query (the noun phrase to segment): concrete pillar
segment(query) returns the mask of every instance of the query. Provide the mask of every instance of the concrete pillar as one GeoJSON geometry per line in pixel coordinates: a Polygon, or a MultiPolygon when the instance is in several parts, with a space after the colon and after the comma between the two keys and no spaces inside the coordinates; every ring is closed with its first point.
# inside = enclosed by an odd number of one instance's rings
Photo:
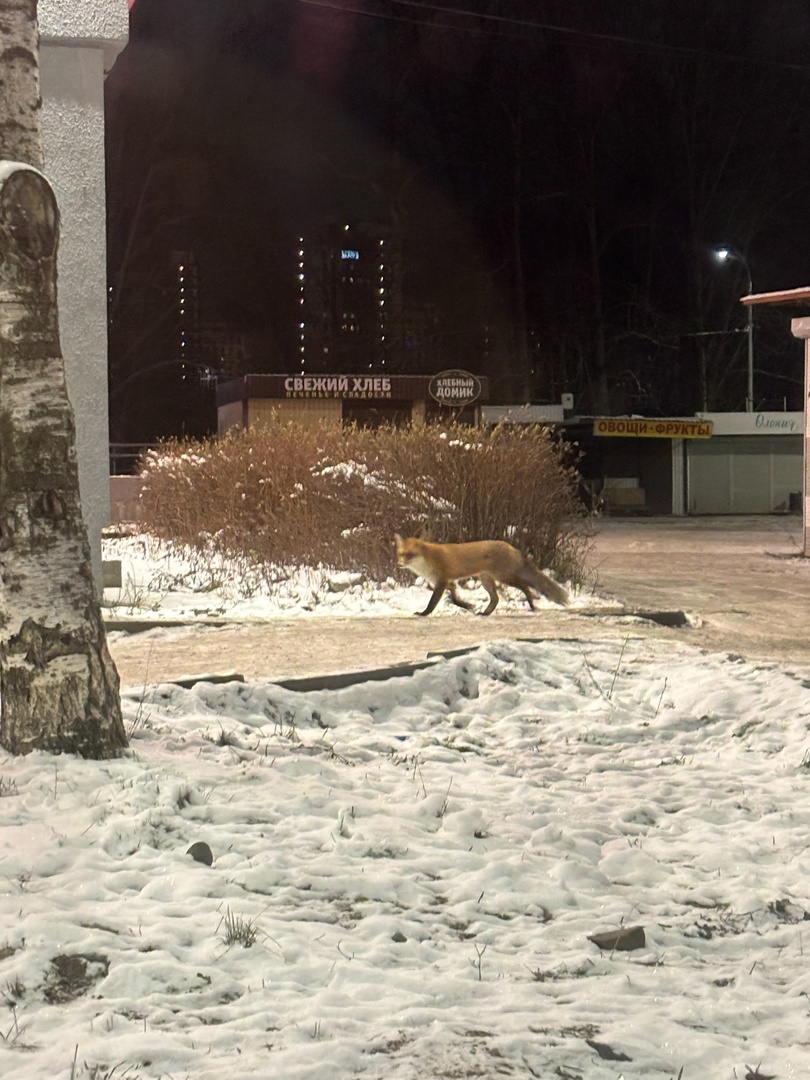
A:
{"type": "Polygon", "coordinates": [[[803,498],[803,547],[802,554],[806,557],[810,557],[810,317],[792,318],[791,329],[794,337],[804,340],[805,358],[804,399],[804,475],[803,498]]]}
{"type": "Polygon", "coordinates": [[[105,176],[103,79],[128,38],[128,0],[39,0],[40,54],[44,172],[55,191],[61,218],[61,237],[58,261],[58,294],[60,333],[68,390],[76,421],[76,439],[82,509],[91,549],[95,581],[101,587],[101,529],[109,523],[109,431],[108,424],[105,176]]]}

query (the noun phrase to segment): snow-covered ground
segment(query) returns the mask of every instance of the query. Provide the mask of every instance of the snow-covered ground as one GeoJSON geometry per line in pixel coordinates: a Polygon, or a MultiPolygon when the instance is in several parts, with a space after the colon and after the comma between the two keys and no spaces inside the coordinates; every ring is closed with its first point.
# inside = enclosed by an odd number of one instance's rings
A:
{"type": "MultiPolygon", "coordinates": [[[[366,1080],[525,1077],[571,1080],[796,1080],[810,1076],[810,972],[803,944],[810,950],[810,677],[665,641],[497,642],[403,678],[327,692],[293,693],[268,682],[151,686],[123,697],[131,752],[115,762],[92,762],[41,754],[0,760],[0,1074],[4,1080],[215,1080],[244,1078],[366,1080]],[[633,949],[594,944],[592,936],[631,928],[633,949]],[[192,845],[208,845],[211,865],[188,854],[192,845]]],[[[187,586],[164,568],[162,612],[193,605],[187,586]]],[[[375,609],[356,585],[342,598],[359,616],[375,609]]]]}
{"type": "MultiPolygon", "coordinates": [[[[428,586],[408,576],[408,585],[391,578],[381,586],[356,573],[271,566],[256,574],[215,557],[203,556],[181,547],[165,544],[146,535],[113,537],[104,541],[104,559],[121,561],[121,588],[105,589],[105,616],[112,619],[145,618],[157,621],[196,618],[225,618],[231,621],[265,620],[280,616],[330,616],[341,615],[384,616],[410,614],[425,607],[431,594],[428,586]]],[[[527,610],[526,602],[519,590],[505,590],[498,611],[527,610]]],[[[606,604],[584,589],[571,593],[572,608],[606,604]]],[[[475,586],[461,592],[483,610],[489,597],[481,586],[475,586]]],[[[439,614],[469,617],[463,610],[443,601],[439,614]]],[[[556,606],[541,597],[537,601],[537,608],[556,606]]],[[[391,566],[396,565],[392,542],[391,566]]]]}

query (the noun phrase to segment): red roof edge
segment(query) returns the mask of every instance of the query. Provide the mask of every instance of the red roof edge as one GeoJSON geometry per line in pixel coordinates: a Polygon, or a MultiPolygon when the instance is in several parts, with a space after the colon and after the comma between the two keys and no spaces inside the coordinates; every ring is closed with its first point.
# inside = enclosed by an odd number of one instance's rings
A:
{"type": "Polygon", "coordinates": [[[810,286],[758,294],[751,294],[741,298],[741,303],[750,306],[769,304],[786,304],[797,303],[810,304],[810,286]]]}

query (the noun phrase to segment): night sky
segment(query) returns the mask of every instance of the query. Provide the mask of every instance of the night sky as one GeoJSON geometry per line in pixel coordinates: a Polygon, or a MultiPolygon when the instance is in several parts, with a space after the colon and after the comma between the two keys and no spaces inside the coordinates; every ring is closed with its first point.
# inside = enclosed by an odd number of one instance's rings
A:
{"type": "MultiPolygon", "coordinates": [[[[194,320],[212,335],[240,341],[244,372],[295,371],[295,249],[300,235],[311,236],[340,220],[374,224],[391,237],[399,256],[403,347],[389,362],[406,375],[460,367],[490,376],[495,400],[553,402],[571,391],[579,413],[689,414],[702,408],[741,409],[745,401],[746,313],[739,301],[751,276],[755,292],[810,284],[810,11],[805,0],[471,0],[448,3],[394,0],[137,0],[131,12],[130,41],[107,80],[111,423],[113,441],[140,441],[173,434],[203,434],[215,424],[212,389],[198,375],[213,362],[200,345],[197,365],[179,363],[175,253],[194,253],[194,320]],[[727,244],[745,259],[720,265],[711,252],[727,244]]],[[[757,311],[755,408],[801,408],[801,346],[789,336],[790,310],[757,311]]]]}

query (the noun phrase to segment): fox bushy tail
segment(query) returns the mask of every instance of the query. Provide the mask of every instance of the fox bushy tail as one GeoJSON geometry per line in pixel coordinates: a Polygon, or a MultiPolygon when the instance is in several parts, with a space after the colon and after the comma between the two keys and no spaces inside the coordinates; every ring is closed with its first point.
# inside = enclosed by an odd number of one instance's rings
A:
{"type": "Polygon", "coordinates": [[[569,601],[569,597],[567,591],[549,576],[532,566],[533,575],[533,579],[531,583],[544,597],[560,605],[567,605],[569,601]]]}

